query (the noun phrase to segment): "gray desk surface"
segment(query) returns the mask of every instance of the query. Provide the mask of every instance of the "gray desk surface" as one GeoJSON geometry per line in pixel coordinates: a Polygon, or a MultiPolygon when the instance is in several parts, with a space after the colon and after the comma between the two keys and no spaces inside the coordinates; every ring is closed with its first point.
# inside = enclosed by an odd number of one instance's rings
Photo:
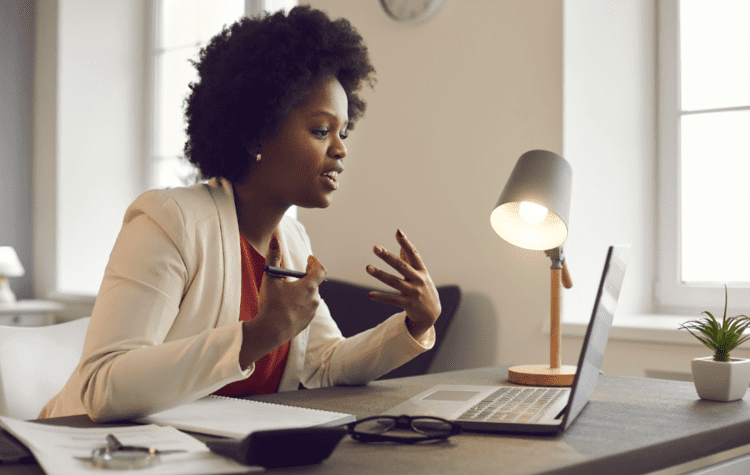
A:
{"type": "MultiPolygon", "coordinates": [[[[703,401],[698,398],[692,383],[602,375],[590,402],[567,432],[554,436],[531,436],[463,433],[446,443],[418,446],[360,444],[346,436],[329,459],[318,465],[274,470],[270,473],[310,473],[375,474],[424,473],[589,474],[647,473],[750,444],[750,395],[740,401],[729,403],[703,401]]],[[[505,384],[508,369],[502,367],[477,369],[373,382],[367,386],[326,388],[252,397],[257,400],[351,413],[359,418],[375,415],[438,383],[505,384]]],[[[60,419],[58,423],[81,426],[91,422],[74,417],[60,419]]],[[[10,467],[0,468],[0,473],[41,473],[37,466],[25,466],[22,471],[5,472],[10,467]]]]}

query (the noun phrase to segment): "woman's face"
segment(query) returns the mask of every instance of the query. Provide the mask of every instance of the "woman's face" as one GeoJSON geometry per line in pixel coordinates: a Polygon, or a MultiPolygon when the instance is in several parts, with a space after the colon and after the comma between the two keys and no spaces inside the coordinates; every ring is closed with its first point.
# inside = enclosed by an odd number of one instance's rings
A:
{"type": "Polygon", "coordinates": [[[348,102],[345,90],[335,77],[327,77],[317,83],[303,102],[291,110],[277,134],[261,141],[261,161],[256,163],[253,172],[253,187],[284,206],[293,205],[309,208],[317,207],[324,208],[330,205],[333,193],[338,187],[340,174],[343,170],[343,160],[347,152],[343,141],[346,137],[348,120],[348,102]]]}

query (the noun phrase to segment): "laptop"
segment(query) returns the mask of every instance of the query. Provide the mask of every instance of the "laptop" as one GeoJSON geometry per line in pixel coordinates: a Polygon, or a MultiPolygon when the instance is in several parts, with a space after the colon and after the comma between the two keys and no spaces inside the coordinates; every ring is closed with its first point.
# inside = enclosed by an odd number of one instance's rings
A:
{"type": "Polygon", "coordinates": [[[623,281],[630,251],[630,245],[609,246],[592,314],[581,351],[574,381],[571,387],[544,387],[515,385],[511,383],[500,386],[486,386],[443,384],[435,386],[386,411],[384,415],[436,416],[459,423],[465,431],[528,433],[554,433],[567,430],[587,403],[597,381],[623,281]]]}

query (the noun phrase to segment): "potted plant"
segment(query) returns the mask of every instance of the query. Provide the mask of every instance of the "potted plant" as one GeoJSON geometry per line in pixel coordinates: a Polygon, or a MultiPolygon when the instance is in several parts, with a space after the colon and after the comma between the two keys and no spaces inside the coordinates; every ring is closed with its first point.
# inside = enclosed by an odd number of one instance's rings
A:
{"type": "Polygon", "coordinates": [[[750,359],[734,358],[730,357],[730,352],[739,345],[750,338],[750,334],[743,336],[743,332],[750,326],[750,318],[744,315],[727,317],[728,292],[725,284],[725,301],[724,312],[721,323],[708,311],[701,312],[708,316],[695,320],[689,321],[681,325],[679,329],[685,329],[713,351],[713,356],[692,359],[691,365],[696,391],[702,399],[721,401],[735,401],[743,398],[750,382],[750,359]]]}

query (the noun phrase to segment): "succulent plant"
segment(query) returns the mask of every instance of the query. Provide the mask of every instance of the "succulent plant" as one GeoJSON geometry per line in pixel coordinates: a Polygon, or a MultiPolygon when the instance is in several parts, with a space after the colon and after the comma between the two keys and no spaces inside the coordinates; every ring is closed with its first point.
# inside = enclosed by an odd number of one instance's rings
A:
{"type": "Polygon", "coordinates": [[[725,302],[724,311],[721,323],[708,311],[701,312],[708,316],[681,324],[680,329],[684,329],[689,332],[714,352],[714,361],[727,362],[730,358],[730,352],[739,345],[749,339],[750,335],[743,336],[743,332],[750,326],[750,319],[745,315],[740,315],[731,317],[727,317],[728,292],[725,284],[725,302]]]}

